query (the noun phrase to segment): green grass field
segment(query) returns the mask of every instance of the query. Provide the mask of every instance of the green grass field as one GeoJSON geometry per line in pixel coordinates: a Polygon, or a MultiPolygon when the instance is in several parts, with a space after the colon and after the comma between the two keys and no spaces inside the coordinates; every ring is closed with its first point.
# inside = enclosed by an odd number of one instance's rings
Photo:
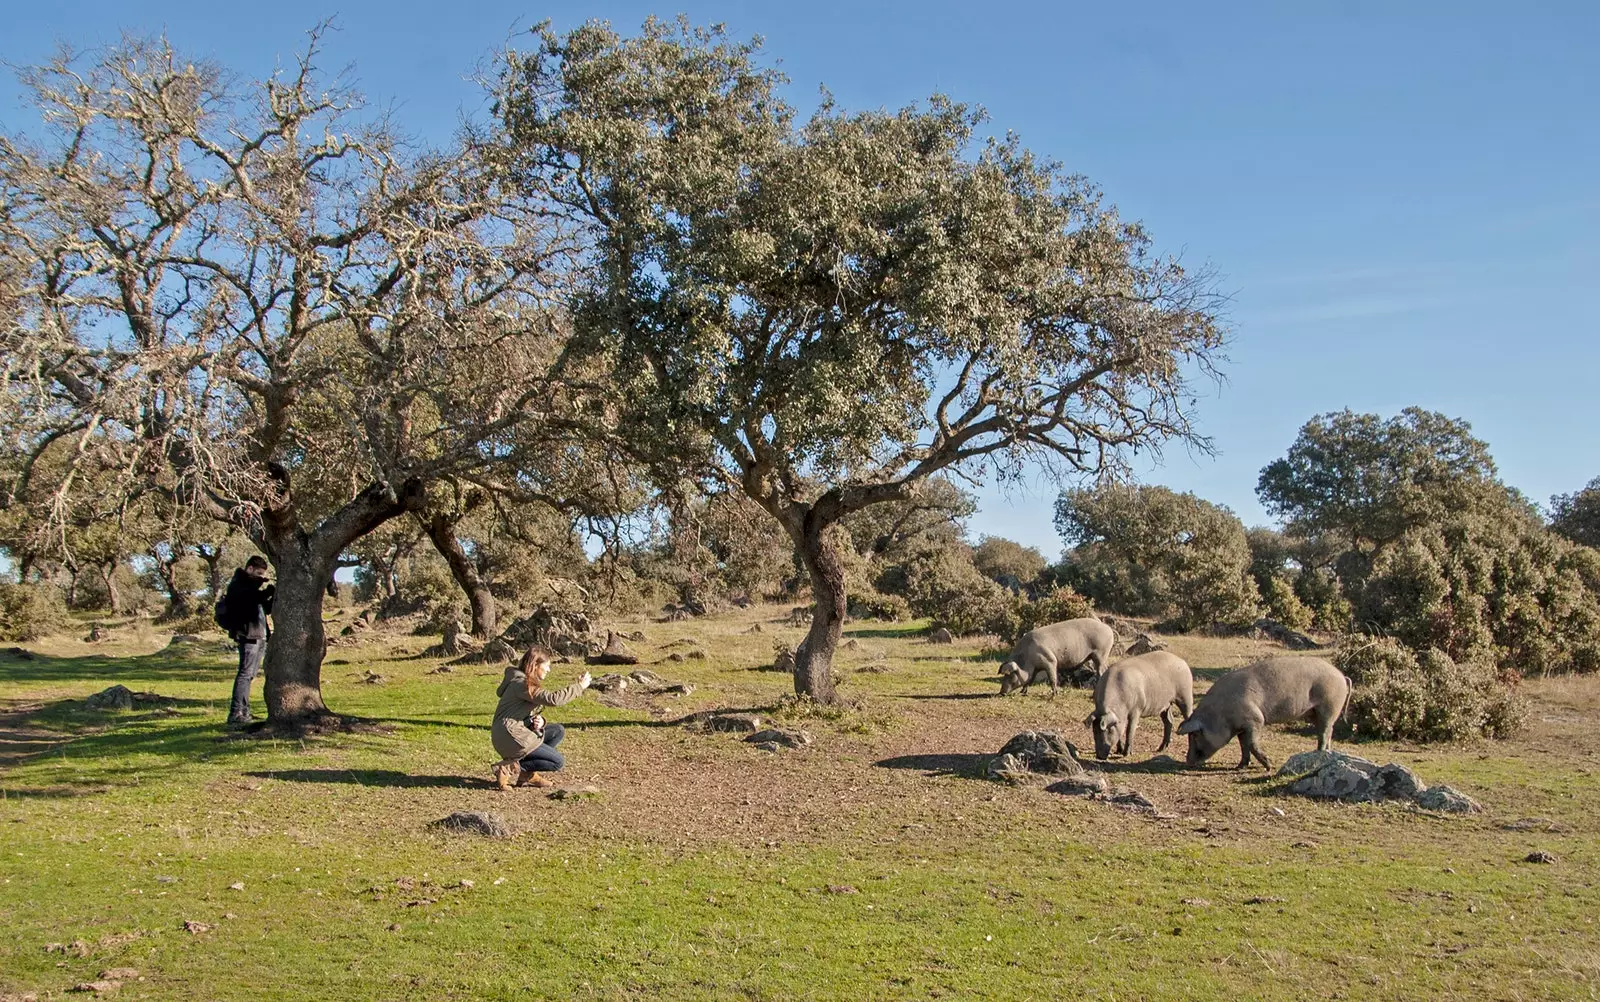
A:
{"type": "MultiPolygon", "coordinates": [[[[1600,678],[1533,681],[1530,731],[1514,741],[1451,746],[1342,745],[1379,762],[1401,761],[1486,803],[1484,815],[1448,818],[1390,806],[1322,804],[1291,797],[1260,771],[1233,773],[1233,750],[1199,773],[1147,764],[1161,733],[1147,722],[1131,759],[1106,771],[1150,797],[1167,819],[978,778],[985,758],[1021,728],[1057,727],[1086,747],[1087,691],[995,699],[994,664],[974,645],[930,646],[904,629],[846,628],[859,644],[839,662],[854,711],[821,715],[781,704],[788,677],[751,669],[771,662],[773,641],[800,637],[769,607],[691,623],[627,623],[646,662],[697,649],[707,657],[647,666],[697,686],[691,695],[606,703],[590,696],[550,714],[569,726],[562,786],[600,793],[557,800],[529,788],[501,794],[490,787],[487,723],[500,670],[483,666],[430,675],[439,662],[417,656],[429,638],[388,636],[330,651],[324,690],[333,709],[384,723],[376,730],[291,743],[238,736],[224,730],[232,657],[216,642],[161,650],[167,637],[130,626],[98,646],[66,638],[29,645],[36,657],[0,656],[0,998],[54,998],[112,968],[127,968],[117,997],[164,999],[1384,999],[1589,999],[1600,997],[1600,776],[1600,678]],[[775,712],[816,736],[811,748],[775,753],[671,724],[685,712],[713,706],[775,712]],[[158,709],[87,711],[75,700],[117,682],[173,699],[158,709]],[[496,810],[518,834],[494,840],[429,827],[453,810],[496,810]],[[1554,854],[1554,865],[1522,862],[1534,850],[1554,854]]],[[[1178,638],[1173,645],[1206,678],[1275,648],[1248,640],[1178,638]]],[[[1265,747],[1275,761],[1314,744],[1306,733],[1274,731],[1265,747]]],[[[582,670],[558,665],[556,683],[582,670]]]]}

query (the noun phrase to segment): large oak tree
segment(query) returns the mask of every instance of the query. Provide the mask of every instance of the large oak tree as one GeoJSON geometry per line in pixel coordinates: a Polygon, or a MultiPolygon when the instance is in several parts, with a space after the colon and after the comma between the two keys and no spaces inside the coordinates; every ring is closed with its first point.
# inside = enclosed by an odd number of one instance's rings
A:
{"type": "Polygon", "coordinates": [[[36,135],[0,135],[0,271],[7,289],[0,340],[7,413],[23,427],[15,441],[35,454],[66,443],[75,457],[50,488],[64,498],[84,489],[80,468],[119,471],[124,492],[151,492],[245,528],[274,564],[277,580],[276,631],[266,659],[266,697],[271,723],[295,727],[328,716],[320,691],[323,595],[345,549],[381,523],[422,506],[428,486],[444,477],[476,475],[505,463],[528,433],[571,405],[560,379],[562,328],[553,318],[546,285],[563,275],[563,245],[554,222],[502,197],[493,172],[469,144],[422,150],[317,68],[319,31],[284,72],[253,82],[178,55],[163,39],[129,38],[85,57],[67,53],[21,76],[42,119],[36,135]]]}
{"type": "Polygon", "coordinates": [[[1016,473],[1033,459],[1058,472],[1091,474],[1124,468],[1130,454],[1176,439],[1203,450],[1209,443],[1193,429],[1186,376],[1212,371],[1224,341],[1211,284],[1152,251],[1143,227],[1122,220],[1092,184],[1036,157],[1013,138],[979,141],[980,114],[942,97],[899,111],[846,112],[829,100],[803,119],[779,96],[780,74],[760,62],[758,44],[732,41],[722,31],[650,21],[631,39],[595,22],[564,34],[538,27],[532,49],[505,55],[497,100],[515,178],[534,201],[588,228],[588,284],[574,306],[575,337],[611,364],[621,428],[633,454],[673,478],[693,475],[710,487],[743,491],[781,524],[806,566],[816,602],[814,621],[796,663],[795,689],[824,701],[834,698],[831,663],[846,612],[844,571],[831,526],[864,507],[906,499],[918,484],[950,468],[1016,473]]]}

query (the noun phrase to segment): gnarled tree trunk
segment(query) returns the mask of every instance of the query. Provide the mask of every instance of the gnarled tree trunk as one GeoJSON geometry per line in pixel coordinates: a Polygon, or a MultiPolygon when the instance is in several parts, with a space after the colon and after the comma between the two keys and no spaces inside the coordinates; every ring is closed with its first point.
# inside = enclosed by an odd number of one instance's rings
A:
{"type": "Polygon", "coordinates": [[[847,612],[847,597],[844,567],[835,543],[827,534],[832,522],[824,522],[813,507],[797,520],[785,520],[810,578],[815,602],[811,627],[803,644],[797,649],[793,683],[796,693],[806,695],[821,703],[831,704],[837,701],[833,672],[833,659],[838,646],[847,612]]]}
{"type": "Polygon", "coordinates": [[[195,552],[207,566],[207,595],[210,602],[214,603],[221,598],[224,586],[223,573],[223,564],[226,554],[226,544],[220,544],[211,548],[201,544],[195,546],[195,552]]]}
{"type": "Polygon", "coordinates": [[[472,634],[481,639],[489,639],[495,632],[497,616],[495,600],[487,583],[483,581],[476,565],[466,553],[455,534],[453,525],[445,515],[436,515],[424,520],[424,527],[435,548],[447,563],[454,579],[466,595],[472,616],[472,634]]]}
{"type": "Polygon", "coordinates": [[[417,508],[423,499],[420,482],[408,481],[398,493],[384,481],[372,484],[309,532],[299,526],[292,504],[262,512],[262,543],[274,566],[276,586],[273,614],[274,629],[266,651],[264,692],[270,726],[295,728],[324,722],[333,716],[322,699],[319,675],[326,647],[321,604],[336,570],[340,553],[351,543],[393,517],[417,508]]]}

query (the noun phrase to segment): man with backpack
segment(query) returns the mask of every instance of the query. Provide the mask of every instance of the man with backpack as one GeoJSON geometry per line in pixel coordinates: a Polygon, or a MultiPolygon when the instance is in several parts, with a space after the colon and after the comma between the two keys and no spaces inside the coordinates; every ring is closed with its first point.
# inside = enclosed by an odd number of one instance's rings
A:
{"type": "Polygon", "coordinates": [[[236,570],[214,612],[215,620],[239,646],[239,666],[233,689],[232,702],[228,719],[228,724],[245,724],[252,720],[249,701],[251,683],[260,670],[270,630],[267,617],[271,612],[276,587],[267,582],[268,563],[261,555],[249,557],[244,567],[236,570]]]}

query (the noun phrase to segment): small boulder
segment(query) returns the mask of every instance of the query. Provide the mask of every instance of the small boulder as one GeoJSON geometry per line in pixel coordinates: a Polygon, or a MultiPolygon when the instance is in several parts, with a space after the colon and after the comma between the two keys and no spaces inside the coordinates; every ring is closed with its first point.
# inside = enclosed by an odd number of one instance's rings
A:
{"type": "Polygon", "coordinates": [[[715,711],[702,711],[687,716],[680,722],[691,729],[703,732],[740,733],[752,734],[763,729],[763,721],[760,716],[752,714],[728,713],[719,713],[715,711]]]}
{"type": "Polygon", "coordinates": [[[764,748],[771,746],[768,750],[776,750],[781,747],[794,749],[805,747],[813,743],[813,738],[807,731],[795,729],[769,728],[748,735],[744,740],[764,748]]]}
{"type": "Polygon", "coordinates": [[[1378,769],[1375,764],[1351,757],[1354,761],[1337,761],[1331,762],[1316,772],[1303,777],[1291,785],[1291,792],[1312,798],[1357,801],[1370,799],[1371,779],[1378,769]]]}
{"type": "Polygon", "coordinates": [[[1441,784],[1423,790],[1416,798],[1416,805],[1424,809],[1450,813],[1480,813],[1483,809],[1479,803],[1470,797],[1446,785],[1441,784]]]}
{"type": "Polygon", "coordinates": [[[1057,731],[1024,731],[1014,736],[1000,749],[990,766],[991,774],[995,769],[1008,770],[1014,768],[1004,760],[1011,755],[1022,771],[1041,775],[1062,776],[1077,776],[1084,772],[1076,747],[1057,731]]]}
{"type": "Polygon", "coordinates": [[[1062,795],[1091,797],[1105,793],[1110,785],[1105,776],[1097,771],[1085,770],[1082,774],[1065,778],[1049,784],[1044,788],[1046,792],[1062,795]]]}
{"type": "Polygon", "coordinates": [[[491,837],[509,837],[512,833],[510,828],[499,814],[492,812],[468,811],[458,811],[432,823],[431,826],[459,832],[475,834],[491,837]]]}
{"type": "Polygon", "coordinates": [[[135,694],[125,686],[117,684],[87,697],[83,702],[86,707],[94,709],[104,709],[127,710],[133,708],[135,701],[135,694]]]}
{"type": "Polygon", "coordinates": [[[927,642],[930,644],[951,644],[955,641],[950,629],[940,627],[928,633],[927,642]]]}
{"type": "Polygon", "coordinates": [[[1135,639],[1127,648],[1126,655],[1131,657],[1166,649],[1168,645],[1164,642],[1145,632],[1136,633],[1135,639]]]}
{"type": "Polygon", "coordinates": [[[624,692],[629,687],[629,679],[619,674],[613,673],[592,678],[590,689],[600,693],[624,692]]]}
{"type": "Polygon", "coordinates": [[[586,657],[586,663],[593,665],[636,665],[639,661],[639,656],[627,648],[622,639],[616,632],[608,631],[605,647],[600,653],[586,657]]]}

